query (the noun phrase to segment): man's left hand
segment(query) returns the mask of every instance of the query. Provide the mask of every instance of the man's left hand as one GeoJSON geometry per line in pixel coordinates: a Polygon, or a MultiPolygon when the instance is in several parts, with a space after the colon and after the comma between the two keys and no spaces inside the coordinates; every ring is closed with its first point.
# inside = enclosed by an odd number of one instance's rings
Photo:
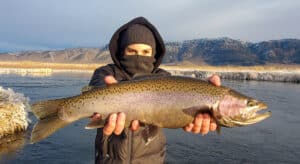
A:
{"type": "MultiPolygon", "coordinates": [[[[215,131],[217,127],[217,125],[214,119],[207,113],[200,113],[195,116],[193,123],[191,123],[184,127],[182,128],[187,132],[192,132],[197,134],[200,133],[203,135],[207,134],[210,131],[215,131]]],[[[209,78],[209,82],[216,86],[221,86],[221,81],[219,76],[217,75],[213,75],[209,78]]]]}

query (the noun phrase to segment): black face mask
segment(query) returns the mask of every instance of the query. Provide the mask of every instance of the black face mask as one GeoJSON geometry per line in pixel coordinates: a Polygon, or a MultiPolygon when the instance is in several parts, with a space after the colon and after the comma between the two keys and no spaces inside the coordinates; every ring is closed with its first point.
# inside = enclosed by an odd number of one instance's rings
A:
{"type": "Polygon", "coordinates": [[[120,60],[120,63],[124,70],[131,76],[133,76],[137,74],[147,74],[152,73],[152,72],[154,68],[154,62],[156,61],[154,57],[153,56],[149,57],[150,56],[132,55],[123,55],[120,60]]]}

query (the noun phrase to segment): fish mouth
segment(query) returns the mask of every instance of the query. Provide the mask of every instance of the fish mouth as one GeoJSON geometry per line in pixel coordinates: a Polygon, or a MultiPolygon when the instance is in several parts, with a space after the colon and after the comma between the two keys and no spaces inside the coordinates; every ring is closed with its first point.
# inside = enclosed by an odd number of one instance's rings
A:
{"type": "Polygon", "coordinates": [[[251,103],[248,103],[248,104],[245,111],[246,111],[239,119],[233,120],[231,121],[238,126],[244,126],[252,124],[254,124],[263,120],[271,116],[271,112],[269,111],[265,111],[268,107],[267,103],[254,101],[248,101],[251,103]]]}
{"type": "Polygon", "coordinates": [[[259,102],[258,104],[258,108],[261,110],[267,109],[268,107],[268,105],[267,104],[263,102],[259,102]]]}

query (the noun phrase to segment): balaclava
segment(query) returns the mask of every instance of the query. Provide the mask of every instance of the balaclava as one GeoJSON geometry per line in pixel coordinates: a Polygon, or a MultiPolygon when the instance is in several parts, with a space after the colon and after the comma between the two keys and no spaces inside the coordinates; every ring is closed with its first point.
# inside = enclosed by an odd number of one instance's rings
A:
{"type": "Polygon", "coordinates": [[[131,76],[133,76],[137,74],[149,74],[153,71],[154,67],[155,57],[154,57],[156,53],[156,42],[153,34],[150,29],[143,25],[138,24],[134,24],[121,33],[119,42],[120,44],[121,52],[122,52],[119,57],[120,57],[120,63],[124,70],[131,76]],[[127,46],[136,43],[141,43],[149,45],[152,47],[152,56],[130,55],[124,55],[124,51],[127,46]]]}

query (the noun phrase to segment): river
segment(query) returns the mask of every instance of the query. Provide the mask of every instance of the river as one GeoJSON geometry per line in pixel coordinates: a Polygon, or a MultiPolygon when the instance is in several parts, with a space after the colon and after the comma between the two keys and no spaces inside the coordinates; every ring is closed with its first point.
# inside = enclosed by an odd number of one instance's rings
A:
{"type": "MultiPolygon", "coordinates": [[[[220,135],[212,132],[204,136],[187,133],[180,129],[164,129],[167,137],[167,154],[166,163],[272,163],[299,163],[300,159],[300,106],[300,85],[291,83],[269,82],[243,81],[237,81],[223,80],[222,84],[245,94],[261,100],[265,102],[269,105],[269,109],[272,113],[271,117],[257,124],[246,127],[227,129],[229,128],[223,128],[220,135]]],[[[9,164],[29,164],[41,163],[45,164],[76,163],[90,164],[94,162],[94,146],[95,130],[85,130],[84,127],[88,120],[85,120],[76,122],[62,130],[60,130],[48,138],[36,144],[27,144],[15,152],[7,154],[0,154],[0,163],[9,164]]],[[[36,101],[66,97],[79,94],[82,87],[88,84],[91,74],[79,73],[55,73],[49,76],[40,77],[13,75],[15,74],[0,75],[0,86],[7,88],[11,88],[15,91],[21,93],[30,98],[31,103],[36,101]]],[[[29,131],[31,129],[36,120],[32,114],[28,114],[33,123],[30,124],[29,131]]],[[[24,136],[28,138],[29,134],[24,136]]]]}

